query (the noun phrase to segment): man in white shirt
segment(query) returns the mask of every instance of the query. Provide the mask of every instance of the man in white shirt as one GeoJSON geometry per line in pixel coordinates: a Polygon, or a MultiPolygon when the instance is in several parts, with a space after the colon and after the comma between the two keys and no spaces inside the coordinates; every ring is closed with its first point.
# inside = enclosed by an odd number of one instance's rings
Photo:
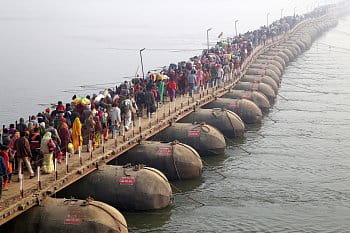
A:
{"type": "Polygon", "coordinates": [[[113,106],[109,112],[109,114],[111,121],[111,125],[112,137],[115,138],[116,138],[117,130],[119,127],[121,123],[121,111],[119,107],[115,104],[113,104],[113,106]]]}
{"type": "Polygon", "coordinates": [[[220,88],[221,86],[221,84],[223,80],[224,76],[224,71],[221,65],[219,64],[218,63],[217,72],[217,84],[220,88]]]}

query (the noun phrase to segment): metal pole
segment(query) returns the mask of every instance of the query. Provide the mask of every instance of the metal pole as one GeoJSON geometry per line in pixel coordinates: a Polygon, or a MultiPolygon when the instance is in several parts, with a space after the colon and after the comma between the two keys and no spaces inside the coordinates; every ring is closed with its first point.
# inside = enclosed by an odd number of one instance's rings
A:
{"type": "Polygon", "coordinates": [[[296,15],[296,8],[298,7],[294,7],[294,18],[296,15]]]}
{"type": "Polygon", "coordinates": [[[19,169],[18,169],[19,171],[18,176],[20,184],[20,195],[22,199],[24,197],[24,193],[23,186],[24,188],[23,181],[22,167],[22,163],[23,162],[19,161],[19,169]]]}
{"type": "Polygon", "coordinates": [[[41,190],[41,186],[40,173],[40,166],[37,166],[37,176],[38,186],[38,190],[41,190]]]}
{"type": "Polygon", "coordinates": [[[158,107],[155,114],[156,114],[156,122],[159,123],[158,111],[158,107]]]}
{"type": "Polygon", "coordinates": [[[139,131],[140,136],[142,132],[141,120],[141,117],[138,117],[138,121],[139,131]]]}
{"type": "Polygon", "coordinates": [[[123,142],[127,141],[126,140],[125,126],[125,118],[123,121],[122,134],[123,138],[123,142]]]}
{"type": "Polygon", "coordinates": [[[81,149],[82,149],[80,145],[78,148],[78,155],[80,163],[81,166],[82,164],[82,160],[81,153],[81,149]]]}
{"type": "Polygon", "coordinates": [[[90,156],[90,160],[92,160],[93,154],[93,148],[92,141],[90,138],[89,143],[89,148],[90,156]]]}
{"type": "Polygon", "coordinates": [[[212,28],[208,28],[210,29],[207,29],[207,47],[208,53],[210,48],[209,45],[209,31],[213,29],[212,28]]]}
{"type": "Polygon", "coordinates": [[[20,186],[20,195],[22,199],[24,196],[24,181],[23,174],[19,174],[20,186]]]}
{"type": "Polygon", "coordinates": [[[104,139],[104,135],[102,134],[101,142],[102,144],[102,152],[105,153],[105,146],[104,139]]]}
{"type": "Polygon", "coordinates": [[[145,79],[144,68],[143,61],[142,52],[146,49],[144,48],[139,51],[140,53],[140,58],[141,62],[142,70],[143,79],[145,79]]]}
{"type": "Polygon", "coordinates": [[[135,134],[134,129],[134,120],[132,120],[131,128],[132,134],[132,136],[133,138],[135,134]]]}
{"type": "Polygon", "coordinates": [[[238,36],[237,29],[237,24],[238,20],[235,20],[235,32],[236,38],[238,36]]]}
{"type": "Polygon", "coordinates": [[[283,13],[284,9],[282,7],[281,12],[281,20],[283,17],[283,13]]]}
{"type": "Polygon", "coordinates": [[[54,163],[54,172],[55,176],[53,177],[55,177],[55,181],[57,181],[58,177],[57,161],[57,158],[55,158],[54,163]]]}
{"type": "Polygon", "coordinates": [[[149,128],[150,126],[151,128],[151,112],[149,110],[148,115],[149,128]]]}
{"type": "Polygon", "coordinates": [[[69,155],[68,157],[68,152],[66,152],[65,158],[66,162],[65,160],[66,164],[66,173],[70,172],[69,171],[69,166],[68,161],[69,155]]]}
{"type": "Polygon", "coordinates": [[[269,26],[269,17],[270,13],[267,13],[267,29],[269,26]]]}

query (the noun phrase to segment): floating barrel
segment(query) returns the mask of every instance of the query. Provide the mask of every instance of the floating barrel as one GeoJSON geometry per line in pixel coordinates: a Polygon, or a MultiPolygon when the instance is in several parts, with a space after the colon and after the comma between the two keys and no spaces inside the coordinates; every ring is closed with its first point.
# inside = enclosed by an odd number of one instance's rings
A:
{"type": "Polygon", "coordinates": [[[307,38],[311,43],[315,40],[317,32],[315,29],[316,28],[308,27],[306,31],[305,29],[301,31],[296,34],[294,34],[300,38],[307,38]]]}
{"type": "Polygon", "coordinates": [[[122,214],[114,208],[104,203],[96,201],[90,200],[85,201],[81,200],[67,199],[59,199],[47,198],[37,206],[33,207],[10,222],[5,227],[5,232],[12,233],[61,233],[127,233],[128,231],[126,221],[122,214]]]}
{"type": "Polygon", "coordinates": [[[293,41],[289,40],[290,41],[286,41],[282,43],[282,45],[294,47],[293,48],[297,51],[298,55],[299,55],[301,54],[303,50],[302,51],[302,47],[299,46],[297,42],[296,44],[296,41],[293,41]]]}
{"type": "Polygon", "coordinates": [[[300,39],[297,39],[301,44],[302,47],[303,45],[305,49],[303,50],[305,51],[309,49],[310,48],[307,42],[307,40],[302,40],[302,38],[298,38],[300,39]]]}
{"type": "Polygon", "coordinates": [[[309,40],[305,37],[303,38],[299,37],[295,36],[297,37],[293,37],[290,39],[298,41],[303,44],[303,45],[305,48],[304,52],[305,51],[308,50],[311,46],[312,44],[311,39],[309,40]]]}
{"type": "Polygon", "coordinates": [[[290,60],[287,54],[282,51],[273,51],[269,50],[263,53],[265,54],[262,55],[268,55],[277,56],[283,59],[285,63],[286,64],[287,64],[291,61],[290,60]]]}
{"type": "Polygon", "coordinates": [[[216,128],[223,134],[228,138],[241,137],[243,136],[245,127],[244,123],[239,116],[235,113],[231,111],[222,109],[204,109],[200,108],[180,120],[180,122],[187,123],[200,122],[204,122],[216,128]]]}
{"type": "Polygon", "coordinates": [[[310,28],[309,27],[308,31],[304,31],[300,32],[299,36],[300,38],[304,38],[308,39],[311,43],[312,44],[314,40],[315,40],[317,35],[315,34],[317,33],[314,29],[310,28]]]}
{"type": "Polygon", "coordinates": [[[266,65],[268,64],[257,63],[255,62],[251,64],[250,63],[249,68],[258,69],[271,70],[275,73],[276,73],[278,77],[281,77],[282,76],[282,72],[278,69],[279,68],[271,64],[266,65]]]}
{"type": "Polygon", "coordinates": [[[175,141],[170,143],[163,143],[155,141],[143,141],[142,143],[129,150],[124,154],[117,158],[117,163],[120,165],[124,165],[130,163],[133,165],[143,164],[147,166],[155,168],[163,172],[166,177],[170,180],[178,180],[190,179],[201,176],[203,167],[201,159],[196,150],[189,146],[175,141]]]}
{"type": "Polygon", "coordinates": [[[180,123],[173,123],[172,125],[154,136],[153,139],[160,141],[165,141],[169,142],[172,141],[177,140],[190,146],[194,148],[201,156],[210,155],[216,155],[223,154],[226,146],[224,135],[220,131],[213,127],[207,124],[201,123],[202,124],[180,123]]]}
{"type": "Polygon", "coordinates": [[[285,42],[289,43],[293,43],[293,42],[298,45],[302,52],[306,51],[307,47],[305,43],[303,42],[298,38],[291,38],[287,41],[285,42]]]}
{"type": "Polygon", "coordinates": [[[320,31],[321,31],[320,27],[316,24],[314,25],[310,28],[311,29],[307,31],[308,33],[309,34],[310,34],[313,39],[314,42],[321,34],[320,31]]]}
{"type": "Polygon", "coordinates": [[[243,82],[260,83],[264,83],[268,85],[274,90],[275,94],[279,93],[278,92],[278,84],[272,78],[268,76],[252,75],[245,75],[239,80],[243,82]]]}
{"type": "Polygon", "coordinates": [[[289,43],[293,43],[293,42],[298,45],[302,52],[306,51],[307,49],[307,45],[299,39],[295,38],[292,38],[286,42],[289,43]]]}
{"type": "Polygon", "coordinates": [[[290,39],[294,39],[296,38],[301,41],[307,45],[307,49],[309,49],[311,47],[312,43],[312,37],[310,35],[306,34],[298,34],[300,35],[295,35],[290,39]]]}
{"type": "Polygon", "coordinates": [[[91,197],[95,199],[106,203],[116,207],[119,209],[132,210],[148,210],[161,209],[166,207],[171,203],[172,191],[168,181],[164,174],[154,168],[146,167],[124,167],[120,166],[104,165],[97,170],[69,186],[60,192],[59,195],[65,197],[75,197],[80,199],[84,199],[91,197]]]}
{"type": "Polygon", "coordinates": [[[282,51],[286,54],[287,54],[291,62],[292,61],[299,55],[297,55],[297,51],[294,50],[294,48],[284,46],[280,45],[277,45],[277,46],[271,49],[273,51],[274,49],[278,51],[278,50],[282,51]]]}
{"type": "Polygon", "coordinates": [[[262,112],[258,106],[253,102],[249,100],[245,99],[236,99],[222,98],[218,98],[218,99],[211,102],[202,107],[205,108],[218,108],[227,109],[232,111],[236,113],[245,123],[250,124],[260,123],[262,118],[262,112]]]}
{"type": "Polygon", "coordinates": [[[259,59],[268,60],[270,60],[268,61],[273,60],[280,63],[280,64],[283,68],[283,70],[285,69],[286,65],[286,64],[283,58],[280,57],[276,55],[271,55],[261,54],[263,55],[259,55],[258,58],[259,59]]]}
{"type": "Polygon", "coordinates": [[[233,90],[232,90],[221,97],[224,97],[222,98],[239,99],[246,99],[251,101],[255,103],[263,112],[267,112],[271,106],[266,96],[259,92],[255,91],[234,90],[233,90]]]}
{"type": "Polygon", "coordinates": [[[280,72],[280,76],[281,76],[284,70],[284,67],[283,66],[279,61],[268,59],[257,58],[254,62],[255,63],[267,65],[271,65],[277,68],[278,68],[279,72],[280,72]]]}
{"type": "Polygon", "coordinates": [[[276,47],[268,49],[273,52],[281,52],[287,55],[289,60],[289,61],[293,61],[295,58],[294,54],[288,49],[286,48],[281,48],[276,47]]]}
{"type": "Polygon", "coordinates": [[[296,52],[296,56],[300,55],[302,52],[301,48],[294,42],[290,41],[286,41],[281,44],[281,45],[286,47],[291,48],[296,52]]]}
{"type": "Polygon", "coordinates": [[[272,78],[276,83],[280,83],[281,81],[279,76],[273,71],[269,69],[264,69],[252,68],[248,68],[247,72],[244,74],[249,75],[255,75],[268,76],[272,78]]]}
{"type": "Polygon", "coordinates": [[[292,53],[294,57],[295,60],[296,56],[297,58],[299,54],[297,49],[293,46],[289,45],[286,45],[282,43],[283,44],[278,45],[277,48],[282,48],[287,49],[292,52],[292,53]]]}
{"type": "Polygon", "coordinates": [[[267,97],[271,105],[274,102],[276,95],[273,89],[268,85],[264,83],[260,83],[242,82],[238,82],[234,87],[235,90],[255,91],[261,92],[263,94],[267,97]]]}

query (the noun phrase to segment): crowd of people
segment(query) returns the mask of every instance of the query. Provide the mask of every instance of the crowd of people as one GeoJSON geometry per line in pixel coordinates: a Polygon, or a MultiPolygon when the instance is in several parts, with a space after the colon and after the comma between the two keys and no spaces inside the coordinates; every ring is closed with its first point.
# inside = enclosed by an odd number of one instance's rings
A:
{"type": "Polygon", "coordinates": [[[216,45],[208,50],[204,50],[200,56],[192,57],[189,61],[172,64],[158,72],[148,72],[143,78],[137,77],[128,82],[128,80],[114,88],[107,89],[97,94],[81,97],[73,96],[71,102],[64,104],[60,101],[52,108],[48,108],[44,111],[32,116],[27,121],[21,117],[18,123],[3,128],[0,149],[0,198],[2,190],[6,190],[12,174],[22,172],[25,165],[29,173],[29,178],[34,178],[36,169],[40,167],[42,174],[49,174],[54,172],[54,158],[60,163],[67,153],[74,154],[80,151],[90,151],[100,146],[102,142],[118,136],[118,132],[131,129],[135,117],[150,116],[160,108],[165,101],[175,101],[176,96],[187,94],[191,97],[194,93],[204,88],[215,86],[221,86],[226,82],[239,77],[243,64],[257,46],[266,44],[270,40],[274,40],[279,36],[286,33],[304,18],[295,16],[284,18],[275,22],[268,27],[264,26],[257,30],[238,35],[234,37],[219,41],[216,45]]]}

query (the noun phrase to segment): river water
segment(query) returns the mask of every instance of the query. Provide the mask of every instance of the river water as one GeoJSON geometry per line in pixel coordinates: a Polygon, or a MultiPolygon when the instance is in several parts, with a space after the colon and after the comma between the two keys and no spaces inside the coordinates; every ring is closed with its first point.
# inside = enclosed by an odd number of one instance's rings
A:
{"type": "Polygon", "coordinates": [[[348,62],[350,58],[349,30],[350,26],[350,17],[339,20],[339,25],[316,41],[311,49],[289,65],[285,72],[277,101],[260,126],[251,127],[247,130],[245,140],[230,142],[224,156],[206,159],[211,165],[210,170],[214,169],[228,177],[224,180],[220,175],[206,169],[201,180],[177,183],[192,198],[205,203],[203,207],[188,199],[184,194],[176,193],[173,207],[163,211],[147,213],[130,213],[126,214],[130,227],[137,232],[312,232],[349,232],[350,226],[350,144],[349,140],[350,124],[350,67],[348,62]],[[330,48],[326,45],[347,46],[348,50],[330,48]]]}
{"type": "MultiPolygon", "coordinates": [[[[124,213],[131,230],[135,232],[337,232],[348,232],[350,228],[350,160],[349,156],[350,108],[350,67],[348,63],[350,56],[350,17],[340,19],[338,26],[317,40],[311,49],[289,65],[285,72],[277,101],[260,126],[249,127],[243,140],[230,142],[224,156],[205,158],[209,165],[200,179],[175,183],[187,194],[175,193],[172,207],[160,211],[135,213],[124,213]],[[187,198],[186,195],[206,204],[201,206],[187,198]],[[348,49],[333,48],[326,45],[342,46],[348,49]],[[226,175],[224,179],[212,169],[226,175]]],[[[66,101],[74,92],[62,92],[66,89],[88,95],[92,90],[81,89],[79,85],[123,81],[120,77],[134,74],[138,68],[138,48],[162,48],[162,51],[149,49],[145,51],[145,67],[149,69],[196,55],[196,51],[169,52],[165,50],[176,49],[197,49],[205,46],[205,29],[213,26],[212,41],[221,31],[232,32],[234,19],[239,17],[241,30],[253,29],[263,24],[268,10],[276,18],[283,6],[290,14],[294,6],[309,5],[311,1],[270,1],[269,5],[254,1],[237,2],[225,0],[218,6],[216,1],[207,0],[203,1],[145,1],[139,2],[132,0],[130,5],[117,4],[111,1],[19,1],[0,1],[0,28],[2,32],[0,47],[0,74],[2,90],[0,94],[0,117],[2,122],[11,122],[17,117],[41,110],[39,103],[49,103],[60,98],[66,101]],[[194,9],[201,6],[201,14],[194,9]]],[[[95,85],[96,90],[108,85],[95,85]]]]}

